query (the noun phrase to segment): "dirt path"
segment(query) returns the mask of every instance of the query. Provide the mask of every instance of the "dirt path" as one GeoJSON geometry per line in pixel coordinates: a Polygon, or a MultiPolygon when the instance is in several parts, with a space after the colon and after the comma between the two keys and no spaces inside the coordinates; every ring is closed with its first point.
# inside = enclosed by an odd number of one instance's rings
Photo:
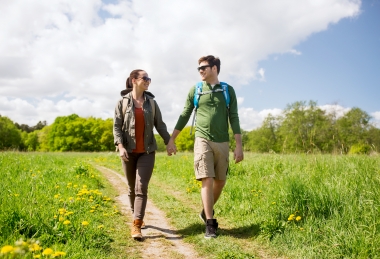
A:
{"type": "MultiPolygon", "coordinates": [[[[145,217],[144,218],[147,228],[141,230],[144,237],[142,244],[142,258],[200,258],[190,245],[187,244],[182,241],[182,237],[176,233],[175,229],[171,226],[168,223],[163,212],[161,211],[148,199],[145,217]]],[[[121,206],[122,212],[127,215],[130,215],[128,224],[132,225],[133,218],[130,210],[129,201],[127,193],[128,188],[125,177],[108,168],[96,165],[97,169],[102,172],[109,181],[119,193],[117,199],[121,206]]]]}

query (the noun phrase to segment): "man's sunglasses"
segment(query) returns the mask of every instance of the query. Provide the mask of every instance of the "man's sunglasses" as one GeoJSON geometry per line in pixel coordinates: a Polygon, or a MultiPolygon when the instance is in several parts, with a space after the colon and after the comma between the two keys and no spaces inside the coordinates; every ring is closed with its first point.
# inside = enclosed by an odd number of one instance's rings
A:
{"type": "Polygon", "coordinates": [[[151,82],[151,78],[144,76],[143,77],[139,77],[138,80],[140,78],[144,81],[147,82],[151,82]]]}
{"type": "Polygon", "coordinates": [[[211,67],[211,65],[203,65],[205,66],[201,66],[197,68],[198,71],[203,70],[204,70],[208,67],[212,68],[211,67]]]}

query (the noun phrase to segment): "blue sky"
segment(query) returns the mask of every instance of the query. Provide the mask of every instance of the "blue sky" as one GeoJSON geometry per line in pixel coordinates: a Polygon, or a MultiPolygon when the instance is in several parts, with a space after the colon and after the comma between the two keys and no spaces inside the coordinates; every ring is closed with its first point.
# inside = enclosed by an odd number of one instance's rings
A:
{"type": "Polygon", "coordinates": [[[0,42],[0,115],[9,117],[15,122],[34,125],[41,120],[51,124],[57,116],[65,116],[75,113],[83,117],[112,118],[115,105],[125,85],[125,80],[133,69],[140,68],[145,69],[153,80],[149,89],[155,96],[170,132],[182,110],[187,93],[192,85],[201,79],[196,69],[199,56],[212,54],[221,58],[222,66],[219,79],[232,85],[237,93],[241,126],[245,130],[251,130],[260,126],[264,118],[270,113],[277,115],[289,104],[298,101],[315,100],[321,108],[328,110],[334,109],[341,115],[353,107],[359,107],[373,116],[373,122],[380,127],[380,106],[378,102],[380,79],[380,29],[380,0],[361,1],[357,0],[270,0],[264,1],[242,0],[231,1],[209,0],[180,1],[176,0],[148,1],[120,0],[105,1],[97,0],[78,1],[64,0],[29,0],[1,1],[0,6],[2,10],[0,36],[4,40],[0,42]]]}
{"type": "Polygon", "coordinates": [[[327,30],[312,35],[294,47],[302,55],[286,55],[272,54],[265,60],[258,62],[259,66],[265,68],[265,81],[255,81],[251,83],[253,87],[247,89],[249,94],[254,100],[253,107],[258,110],[276,108],[285,108],[286,104],[304,100],[316,100],[319,105],[332,104],[338,104],[345,107],[358,107],[369,113],[380,111],[380,14],[380,1],[362,1],[361,12],[357,17],[343,19],[336,24],[330,25],[327,30]]]}

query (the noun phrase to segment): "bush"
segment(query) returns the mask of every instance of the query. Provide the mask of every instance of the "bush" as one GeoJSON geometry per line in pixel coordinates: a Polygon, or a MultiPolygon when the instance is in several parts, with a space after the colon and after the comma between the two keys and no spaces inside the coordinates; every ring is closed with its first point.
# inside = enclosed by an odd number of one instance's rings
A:
{"type": "Polygon", "coordinates": [[[356,144],[352,145],[349,151],[349,154],[369,154],[371,150],[371,148],[368,144],[364,144],[360,143],[362,144],[356,144]]]}

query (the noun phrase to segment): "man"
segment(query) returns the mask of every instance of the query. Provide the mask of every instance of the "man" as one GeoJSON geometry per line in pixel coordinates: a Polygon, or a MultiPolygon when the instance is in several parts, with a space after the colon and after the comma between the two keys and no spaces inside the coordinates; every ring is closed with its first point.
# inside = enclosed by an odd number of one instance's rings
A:
{"type": "MultiPolygon", "coordinates": [[[[219,198],[226,182],[226,178],[228,170],[229,156],[229,135],[228,131],[229,127],[228,121],[229,121],[233,132],[236,143],[236,147],[234,151],[234,156],[235,164],[243,160],[242,140],[241,136],[237,105],[236,95],[234,89],[228,85],[228,90],[230,98],[229,109],[226,104],[226,99],[223,94],[222,87],[218,79],[218,75],[220,71],[220,60],[211,55],[200,58],[198,62],[199,66],[198,68],[202,81],[202,92],[205,93],[199,97],[199,106],[196,110],[197,121],[196,125],[194,149],[194,166],[196,179],[202,182],[201,194],[203,205],[203,210],[199,215],[206,225],[206,229],[205,238],[215,238],[218,225],[217,220],[213,217],[214,212],[213,207],[219,198]]],[[[178,120],[172,135],[167,146],[168,156],[176,153],[175,139],[187,123],[195,106],[194,101],[195,90],[196,85],[189,90],[184,109],[178,120]]]]}

